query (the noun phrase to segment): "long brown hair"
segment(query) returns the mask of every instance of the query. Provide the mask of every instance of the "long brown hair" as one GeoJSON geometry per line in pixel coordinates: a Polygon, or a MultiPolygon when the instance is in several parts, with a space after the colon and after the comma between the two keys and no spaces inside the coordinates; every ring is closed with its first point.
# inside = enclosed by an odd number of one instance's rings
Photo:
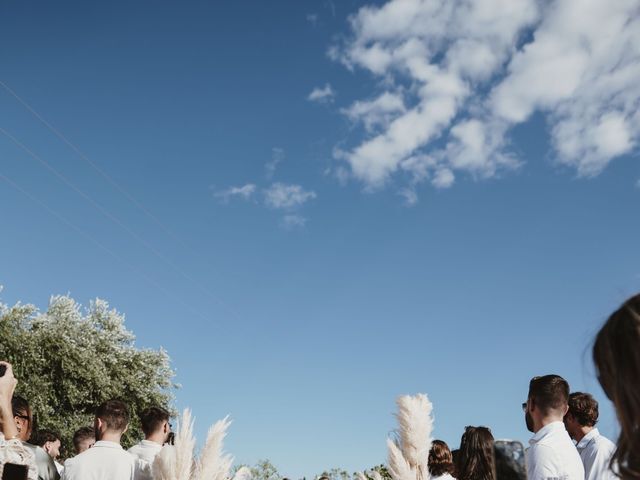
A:
{"type": "Polygon", "coordinates": [[[640,479],[640,315],[640,293],[630,298],[617,310],[612,314],[598,333],[593,348],[593,358],[599,382],[610,400],[614,403],[621,430],[617,443],[617,449],[612,459],[612,463],[617,463],[621,477],[626,480],[640,479]]]}
{"type": "Polygon", "coordinates": [[[480,426],[480,427],[467,426],[462,437],[456,464],[457,479],[462,480],[496,480],[494,453],[494,438],[489,428],[480,426]]]}

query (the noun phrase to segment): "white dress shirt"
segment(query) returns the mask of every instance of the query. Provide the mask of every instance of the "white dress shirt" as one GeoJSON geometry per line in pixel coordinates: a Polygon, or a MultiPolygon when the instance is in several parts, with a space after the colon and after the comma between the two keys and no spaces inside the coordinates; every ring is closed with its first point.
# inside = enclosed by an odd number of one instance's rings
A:
{"type": "Polygon", "coordinates": [[[63,480],[134,480],[134,475],[136,462],[134,457],[123,449],[120,444],[109,441],[97,441],[93,446],[84,452],[74,457],[67,460],[63,472],[63,480]]]}
{"type": "Polygon", "coordinates": [[[584,480],[584,468],[579,455],[565,428],[563,422],[557,421],[546,425],[535,434],[529,441],[530,445],[526,453],[528,480],[584,480]]]}
{"type": "Polygon", "coordinates": [[[162,445],[152,441],[146,440],[142,440],[140,443],[135,445],[127,451],[137,459],[135,476],[135,480],[153,480],[152,471],[152,465],[155,458],[162,448],[162,445]]]}
{"type": "Polygon", "coordinates": [[[577,448],[583,463],[585,471],[585,480],[617,480],[618,478],[609,467],[610,461],[616,449],[615,443],[600,434],[597,428],[594,428],[581,439],[577,444],[577,448]]]}

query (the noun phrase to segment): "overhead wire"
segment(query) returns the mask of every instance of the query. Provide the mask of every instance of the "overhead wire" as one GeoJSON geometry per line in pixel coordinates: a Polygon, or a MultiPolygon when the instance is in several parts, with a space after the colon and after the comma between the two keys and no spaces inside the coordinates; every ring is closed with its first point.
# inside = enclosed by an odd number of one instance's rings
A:
{"type": "Polygon", "coordinates": [[[73,190],[102,214],[125,231],[163,262],[213,300],[239,322],[240,318],[236,311],[231,308],[205,287],[175,264],[148,242],[125,224],[108,210],[97,202],[77,186],[63,174],[4,128],[0,127],[0,132],[15,144],[52,173],[69,188],[73,190]]]}
{"type": "Polygon", "coordinates": [[[208,317],[188,303],[179,298],[163,287],[144,272],[123,258],[94,237],[53,209],[49,205],[32,194],[1,172],[0,173],[0,179],[1,179],[39,205],[52,215],[82,236],[89,240],[116,260],[122,263],[131,270],[160,291],[167,298],[171,298],[190,310],[204,320],[210,320],[208,317]]]}

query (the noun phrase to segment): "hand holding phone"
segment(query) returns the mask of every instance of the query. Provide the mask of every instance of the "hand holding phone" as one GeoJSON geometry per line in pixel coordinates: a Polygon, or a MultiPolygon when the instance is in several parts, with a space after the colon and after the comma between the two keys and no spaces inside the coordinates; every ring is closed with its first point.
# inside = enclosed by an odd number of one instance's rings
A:
{"type": "Polygon", "coordinates": [[[5,463],[2,474],[2,480],[28,480],[28,467],[25,465],[21,465],[10,463],[5,463]]]}

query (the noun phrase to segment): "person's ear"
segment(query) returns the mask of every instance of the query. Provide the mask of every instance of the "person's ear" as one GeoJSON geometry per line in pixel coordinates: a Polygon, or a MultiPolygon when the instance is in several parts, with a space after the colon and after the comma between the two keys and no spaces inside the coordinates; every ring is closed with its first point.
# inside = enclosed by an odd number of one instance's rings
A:
{"type": "Polygon", "coordinates": [[[163,433],[165,434],[169,433],[170,429],[168,421],[164,423],[163,428],[163,433]]]}
{"type": "Polygon", "coordinates": [[[563,416],[566,416],[568,414],[569,408],[567,404],[566,406],[564,406],[563,416]]]}

